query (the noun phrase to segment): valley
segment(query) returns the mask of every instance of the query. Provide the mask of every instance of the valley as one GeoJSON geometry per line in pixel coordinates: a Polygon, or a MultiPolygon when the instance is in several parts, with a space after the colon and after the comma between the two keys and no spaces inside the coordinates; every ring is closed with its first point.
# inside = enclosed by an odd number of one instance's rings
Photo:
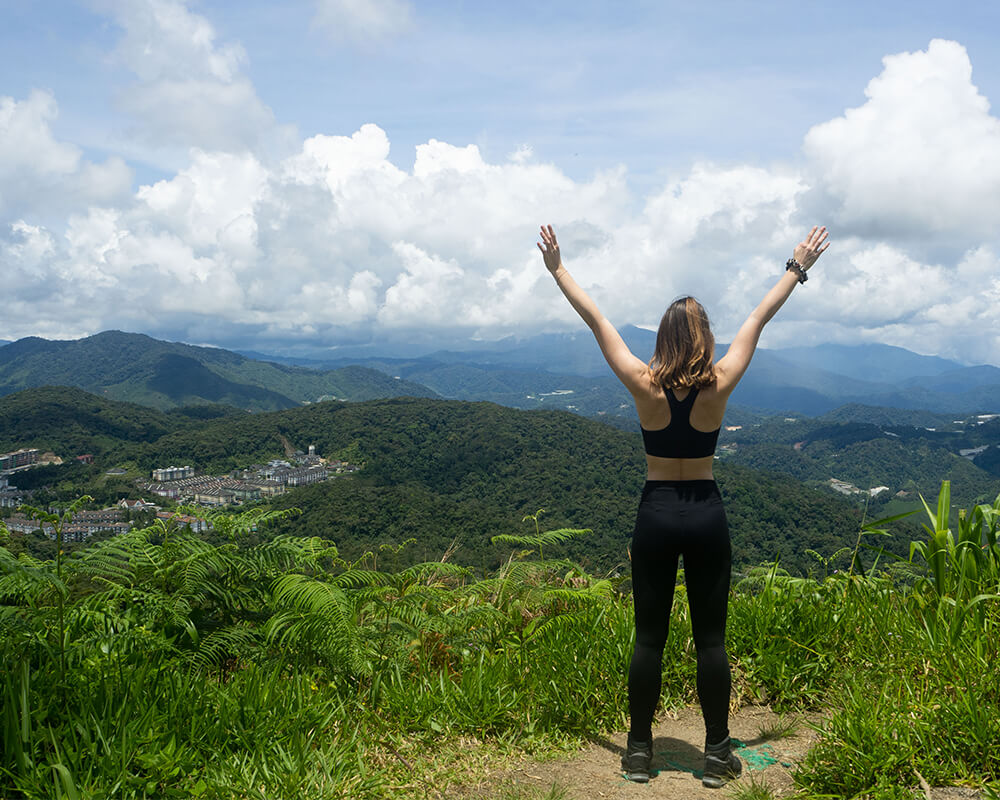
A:
{"type": "MultiPolygon", "coordinates": [[[[364,467],[348,479],[305,487],[280,497],[248,493],[257,502],[303,509],[303,517],[278,523],[277,530],[329,537],[350,557],[415,540],[404,560],[433,558],[453,549],[456,560],[484,570],[496,567],[498,555],[484,544],[494,535],[519,531],[525,518],[542,508],[551,527],[587,528],[593,532],[567,546],[566,554],[601,572],[622,569],[642,473],[641,444],[630,396],[596,359],[594,342],[583,336],[549,336],[497,351],[441,352],[407,360],[375,357],[349,363],[278,364],[216,349],[177,345],[112,331],[73,343],[24,340],[0,348],[0,381],[73,382],[78,386],[40,386],[0,397],[0,453],[30,447],[58,453],[64,463],[39,466],[8,481],[44,503],[64,502],[86,492],[99,506],[124,500],[165,501],[149,493],[151,471],[175,464],[190,464],[201,475],[231,475],[312,445],[329,458],[364,467]],[[363,402],[295,400],[331,387],[345,376],[357,380],[338,391],[363,402]],[[208,397],[237,400],[257,409],[256,413],[208,397]],[[140,397],[143,404],[114,400],[114,393],[140,397]],[[170,380],[150,364],[175,366],[170,380]],[[549,372],[544,364],[575,370],[577,374],[549,372]]],[[[912,511],[949,479],[958,508],[992,501],[1000,491],[1000,420],[990,404],[962,414],[938,408],[903,408],[850,402],[818,415],[743,405],[733,400],[720,436],[716,470],[732,521],[736,559],[743,566],[776,559],[799,574],[812,568],[804,549],[833,553],[851,540],[862,521],[912,511]]],[[[922,370],[938,392],[948,390],[959,364],[882,346],[856,349],[828,346],[759,352],[746,381],[773,379],[772,394],[826,391],[835,384],[852,392],[876,371],[904,385],[922,370]]],[[[622,333],[636,351],[651,344],[651,332],[629,327],[622,333]]],[[[992,380],[991,368],[979,368],[980,380],[992,380]]]]}

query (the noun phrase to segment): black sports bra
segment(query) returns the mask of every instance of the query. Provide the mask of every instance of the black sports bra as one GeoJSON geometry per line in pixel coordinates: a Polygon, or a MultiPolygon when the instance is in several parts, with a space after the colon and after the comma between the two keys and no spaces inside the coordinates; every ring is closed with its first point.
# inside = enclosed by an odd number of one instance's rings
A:
{"type": "Polygon", "coordinates": [[[690,413],[699,389],[691,388],[684,400],[677,400],[672,389],[666,388],[665,393],[670,407],[671,421],[666,427],[656,430],[641,429],[646,453],[651,456],[669,458],[700,458],[714,455],[721,427],[711,432],[705,432],[694,429],[690,422],[690,413]]]}

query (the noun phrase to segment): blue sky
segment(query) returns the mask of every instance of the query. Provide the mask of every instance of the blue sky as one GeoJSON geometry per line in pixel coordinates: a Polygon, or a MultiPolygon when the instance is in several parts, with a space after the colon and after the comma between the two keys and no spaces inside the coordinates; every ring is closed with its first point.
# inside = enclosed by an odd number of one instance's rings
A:
{"type": "Polygon", "coordinates": [[[702,296],[724,340],[759,299],[808,224],[828,223],[835,244],[766,334],[765,342],[880,341],[971,362],[1000,363],[1000,235],[1000,124],[988,101],[1000,95],[1000,6],[993,3],[502,3],[315,0],[282,3],[95,0],[8,5],[0,38],[0,152],[0,254],[7,265],[10,314],[0,321],[0,339],[31,335],[73,337],[114,326],[187,341],[290,351],[364,341],[449,343],[578,326],[549,282],[532,247],[538,222],[553,222],[561,232],[567,264],[616,323],[654,324],[663,306],[681,292],[702,296]]]}

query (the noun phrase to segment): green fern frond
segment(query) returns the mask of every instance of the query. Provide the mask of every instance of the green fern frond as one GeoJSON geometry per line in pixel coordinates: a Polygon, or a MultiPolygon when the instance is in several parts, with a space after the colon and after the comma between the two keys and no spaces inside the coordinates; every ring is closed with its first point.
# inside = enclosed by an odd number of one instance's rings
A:
{"type": "Polygon", "coordinates": [[[287,609],[302,614],[314,615],[328,621],[341,633],[352,638],[356,635],[351,621],[352,608],[349,600],[343,589],[337,585],[316,580],[310,577],[297,574],[289,574],[279,578],[273,582],[271,590],[276,608],[287,609]]]}
{"type": "Polygon", "coordinates": [[[570,604],[589,603],[609,599],[613,593],[613,586],[609,580],[599,580],[587,586],[579,588],[555,587],[544,590],[543,596],[548,601],[559,601],[570,604]]]}
{"type": "Polygon", "coordinates": [[[426,609],[418,604],[402,602],[397,602],[388,607],[388,620],[390,625],[403,626],[409,636],[416,635],[422,632],[429,632],[442,633],[446,631],[446,627],[442,618],[438,615],[428,613],[426,609]]]}
{"type": "Polygon", "coordinates": [[[417,564],[410,567],[397,574],[396,578],[405,581],[423,581],[429,583],[437,583],[444,579],[451,579],[455,584],[473,575],[471,569],[449,562],[434,561],[417,564]]]}
{"type": "Polygon", "coordinates": [[[392,576],[375,570],[363,569],[351,569],[332,578],[331,583],[343,588],[368,588],[388,586],[392,583],[392,576]]]}
{"type": "Polygon", "coordinates": [[[578,529],[563,528],[527,535],[499,534],[491,538],[491,544],[511,544],[524,547],[539,548],[550,546],[564,542],[585,534],[593,533],[591,529],[578,529]]]}
{"type": "Polygon", "coordinates": [[[210,632],[199,641],[197,649],[191,654],[192,666],[204,672],[220,666],[242,649],[248,646],[257,644],[260,637],[256,630],[243,626],[232,626],[210,632]]]}
{"type": "Polygon", "coordinates": [[[36,519],[41,522],[55,525],[60,523],[60,519],[58,515],[30,505],[20,505],[17,510],[30,519],[36,519]]]}

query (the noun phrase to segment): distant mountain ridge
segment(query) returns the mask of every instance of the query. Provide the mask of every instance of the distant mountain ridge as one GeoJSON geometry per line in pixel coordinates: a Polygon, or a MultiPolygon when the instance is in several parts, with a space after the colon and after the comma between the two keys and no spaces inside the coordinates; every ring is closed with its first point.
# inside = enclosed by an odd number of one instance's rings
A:
{"type": "MultiPolygon", "coordinates": [[[[813,416],[825,414],[845,405],[862,405],[953,414],[1000,412],[1000,368],[989,366],[965,366],[956,361],[914,353],[903,348],[879,344],[845,345],[825,344],[776,350],[758,348],[750,368],[732,396],[732,404],[771,413],[794,412],[813,416]]],[[[311,366],[331,367],[357,363],[424,384],[445,397],[468,400],[486,399],[520,408],[559,407],[585,414],[633,414],[630,397],[613,375],[589,332],[535,336],[518,342],[511,340],[493,343],[497,349],[442,350],[418,357],[371,357],[309,362],[311,366]],[[565,393],[541,398],[542,394],[561,390],[565,393]]],[[[643,360],[651,358],[655,343],[655,332],[625,325],[620,332],[633,353],[643,360]]],[[[725,354],[728,344],[717,345],[717,356],[725,354]]]]}
{"type": "MultiPolygon", "coordinates": [[[[255,411],[288,408],[326,396],[357,400],[406,395],[490,401],[513,407],[566,409],[585,416],[635,417],[631,398],[608,368],[589,330],[491,342],[468,342],[466,350],[440,350],[420,356],[389,355],[321,360],[245,353],[158,341],[147,336],[110,331],[73,342],[52,342],[32,337],[0,347],[0,395],[37,385],[73,385],[101,395],[163,409],[189,404],[218,403],[255,411]]],[[[967,365],[882,344],[822,345],[771,350],[759,347],[751,367],[731,398],[731,406],[766,413],[826,414],[842,407],[877,407],[957,415],[1000,412],[1000,367],[967,365]]],[[[656,332],[624,325],[621,335],[638,358],[651,358],[656,332]]],[[[716,354],[721,356],[729,345],[719,343],[716,354]]]]}
{"type": "Polygon", "coordinates": [[[900,347],[874,343],[851,345],[825,343],[806,347],[781,348],[775,352],[785,360],[804,367],[819,367],[830,372],[861,380],[871,380],[876,377],[878,382],[889,383],[933,376],[964,369],[965,365],[956,361],[934,356],[921,355],[900,347]]]}
{"type": "Polygon", "coordinates": [[[423,386],[387,376],[382,372],[355,365],[331,370],[318,370],[253,360],[227,350],[160,341],[142,334],[108,331],[81,339],[65,341],[28,337],[0,347],[0,395],[44,385],[74,386],[111,399],[136,403],[164,410],[187,405],[222,404],[253,411],[288,409],[326,397],[354,401],[401,396],[434,397],[435,393],[423,386]]]}

